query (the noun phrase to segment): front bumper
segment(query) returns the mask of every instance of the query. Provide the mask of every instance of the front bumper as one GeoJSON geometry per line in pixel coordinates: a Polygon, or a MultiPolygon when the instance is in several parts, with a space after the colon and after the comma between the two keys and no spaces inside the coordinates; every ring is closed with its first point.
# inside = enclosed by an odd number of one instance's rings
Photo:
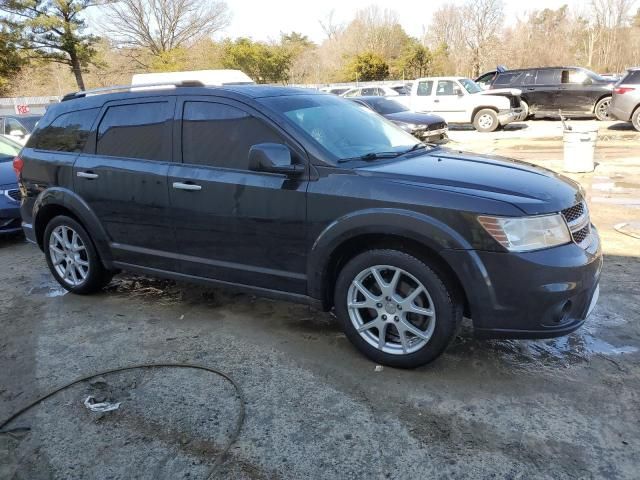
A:
{"type": "Polygon", "coordinates": [[[523,115],[523,108],[515,108],[508,110],[502,110],[498,112],[498,120],[501,126],[503,126],[516,121],[520,120],[523,115]]]}
{"type": "Polygon", "coordinates": [[[475,332],[477,336],[485,338],[550,338],[568,334],[580,327],[584,322],[597,301],[598,284],[603,261],[599,238],[595,227],[592,232],[593,240],[587,250],[573,243],[548,249],[524,253],[508,253],[479,251],[447,250],[443,252],[444,257],[458,274],[467,295],[475,332]]]}
{"type": "Polygon", "coordinates": [[[413,132],[414,136],[429,143],[436,143],[448,140],[448,128],[441,128],[443,129],[429,130],[422,130],[413,132]]]}

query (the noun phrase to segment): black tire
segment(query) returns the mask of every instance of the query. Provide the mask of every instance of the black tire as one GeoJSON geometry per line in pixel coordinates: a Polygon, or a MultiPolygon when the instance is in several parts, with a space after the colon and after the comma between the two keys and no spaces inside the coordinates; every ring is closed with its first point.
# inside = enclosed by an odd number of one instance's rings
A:
{"type": "Polygon", "coordinates": [[[499,127],[499,123],[497,113],[493,109],[486,108],[478,111],[475,115],[473,119],[473,125],[476,130],[480,132],[493,132],[499,127]]]}
{"type": "MultiPolygon", "coordinates": [[[[425,262],[402,251],[386,249],[368,251],[358,255],[352,259],[343,267],[338,276],[335,287],[334,303],[336,315],[346,335],[356,348],[370,359],[377,363],[400,368],[416,368],[431,362],[441,355],[454,337],[462,318],[462,307],[456,299],[453,291],[439,274],[425,262]],[[433,305],[428,306],[435,311],[435,326],[430,337],[423,346],[416,351],[408,352],[387,353],[372,345],[359,333],[349,314],[349,294],[352,283],[365,270],[375,266],[387,266],[403,270],[420,282],[426,289],[433,305]]],[[[387,327],[387,335],[399,334],[397,327],[387,327]]],[[[388,318],[388,325],[393,325],[391,317],[395,314],[391,312],[388,318]]],[[[381,315],[377,312],[373,317],[380,319],[381,315]]],[[[407,320],[405,307],[403,321],[407,320]]],[[[378,332],[378,339],[380,330],[372,330],[378,332]]]]}
{"type": "Polygon", "coordinates": [[[605,121],[612,120],[608,112],[609,107],[611,102],[611,97],[604,97],[597,102],[595,106],[594,111],[597,120],[601,121],[605,121]]]}
{"type": "Polygon", "coordinates": [[[53,218],[47,225],[44,233],[43,242],[43,248],[49,268],[54,277],[63,288],[73,293],[80,294],[88,294],[96,292],[100,290],[109,283],[113,275],[113,273],[104,268],[93,243],[88,233],[80,223],[71,217],[61,215],[53,218]],[[83,256],[83,261],[88,262],[88,272],[85,278],[78,285],[72,285],[68,283],[56,269],[53,263],[52,254],[50,250],[50,240],[55,229],[60,226],[69,228],[78,234],[84,247],[83,256]]]}
{"type": "Polygon", "coordinates": [[[632,125],[636,130],[640,132],[640,106],[638,106],[632,115],[631,120],[632,125]]]}

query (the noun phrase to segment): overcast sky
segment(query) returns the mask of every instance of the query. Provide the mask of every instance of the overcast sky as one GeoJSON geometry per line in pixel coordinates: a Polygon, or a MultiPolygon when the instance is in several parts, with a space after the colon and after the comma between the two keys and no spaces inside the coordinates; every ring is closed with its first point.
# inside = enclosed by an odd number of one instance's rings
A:
{"type": "MultiPolygon", "coordinates": [[[[296,31],[304,33],[316,42],[322,40],[324,35],[319,23],[333,8],[336,23],[347,22],[352,18],[356,10],[374,4],[378,5],[381,9],[388,8],[397,12],[400,22],[407,32],[413,36],[421,36],[424,27],[430,23],[430,13],[449,0],[287,0],[226,0],[233,15],[231,25],[223,32],[222,36],[238,37],[244,36],[259,40],[279,39],[280,32],[296,31]]],[[[558,8],[565,4],[576,6],[587,4],[587,0],[504,0],[507,23],[531,9],[558,8]]],[[[453,0],[456,3],[462,4],[465,0],[453,0]]]]}

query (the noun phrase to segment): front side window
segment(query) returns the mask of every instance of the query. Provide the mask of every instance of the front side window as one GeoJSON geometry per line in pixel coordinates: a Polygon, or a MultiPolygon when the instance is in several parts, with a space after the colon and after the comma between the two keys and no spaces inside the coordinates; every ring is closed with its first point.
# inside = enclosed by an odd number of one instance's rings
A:
{"type": "Polygon", "coordinates": [[[456,82],[449,80],[439,80],[436,92],[436,96],[449,96],[454,95],[454,89],[456,85],[456,82]]]}
{"type": "Polygon", "coordinates": [[[28,144],[29,147],[42,150],[65,152],[79,152],[83,150],[90,133],[93,124],[100,109],[94,108],[92,109],[82,110],[62,114],[56,118],[48,125],[35,131],[28,144]]]}
{"type": "Polygon", "coordinates": [[[171,157],[171,134],[170,123],[173,118],[173,110],[168,102],[155,102],[112,106],[107,109],[98,128],[98,132],[96,154],[101,155],[163,161],[169,161],[171,157]]]}
{"type": "Polygon", "coordinates": [[[494,85],[498,86],[506,86],[513,85],[517,84],[522,74],[519,72],[515,73],[503,73],[499,74],[495,81],[494,85]]]}
{"type": "Polygon", "coordinates": [[[184,103],[182,130],[182,141],[183,163],[208,165],[215,167],[249,170],[248,156],[251,146],[261,143],[284,143],[283,138],[262,120],[253,116],[246,112],[235,107],[218,103],[193,101],[184,103]]]}
{"type": "Polygon", "coordinates": [[[418,84],[417,91],[417,95],[420,96],[428,96],[432,95],[433,81],[420,81],[418,84]]]}
{"type": "Polygon", "coordinates": [[[289,122],[304,132],[338,160],[354,158],[369,154],[386,152],[401,153],[416,144],[415,138],[376,113],[353,102],[339,98],[320,95],[297,95],[293,96],[271,97],[259,100],[263,103],[286,117],[289,122]]]}

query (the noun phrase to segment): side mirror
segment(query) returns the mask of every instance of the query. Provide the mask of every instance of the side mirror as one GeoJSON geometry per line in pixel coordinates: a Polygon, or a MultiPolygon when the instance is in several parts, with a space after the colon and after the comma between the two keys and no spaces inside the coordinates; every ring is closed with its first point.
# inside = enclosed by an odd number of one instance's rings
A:
{"type": "Polygon", "coordinates": [[[23,132],[20,130],[11,130],[9,134],[11,136],[17,137],[20,138],[24,138],[25,136],[24,132],[23,132]]]}
{"type": "Polygon", "coordinates": [[[274,143],[260,143],[252,146],[249,151],[249,165],[252,170],[289,175],[294,176],[301,175],[305,169],[304,165],[293,163],[290,149],[286,145],[274,143]]]}

